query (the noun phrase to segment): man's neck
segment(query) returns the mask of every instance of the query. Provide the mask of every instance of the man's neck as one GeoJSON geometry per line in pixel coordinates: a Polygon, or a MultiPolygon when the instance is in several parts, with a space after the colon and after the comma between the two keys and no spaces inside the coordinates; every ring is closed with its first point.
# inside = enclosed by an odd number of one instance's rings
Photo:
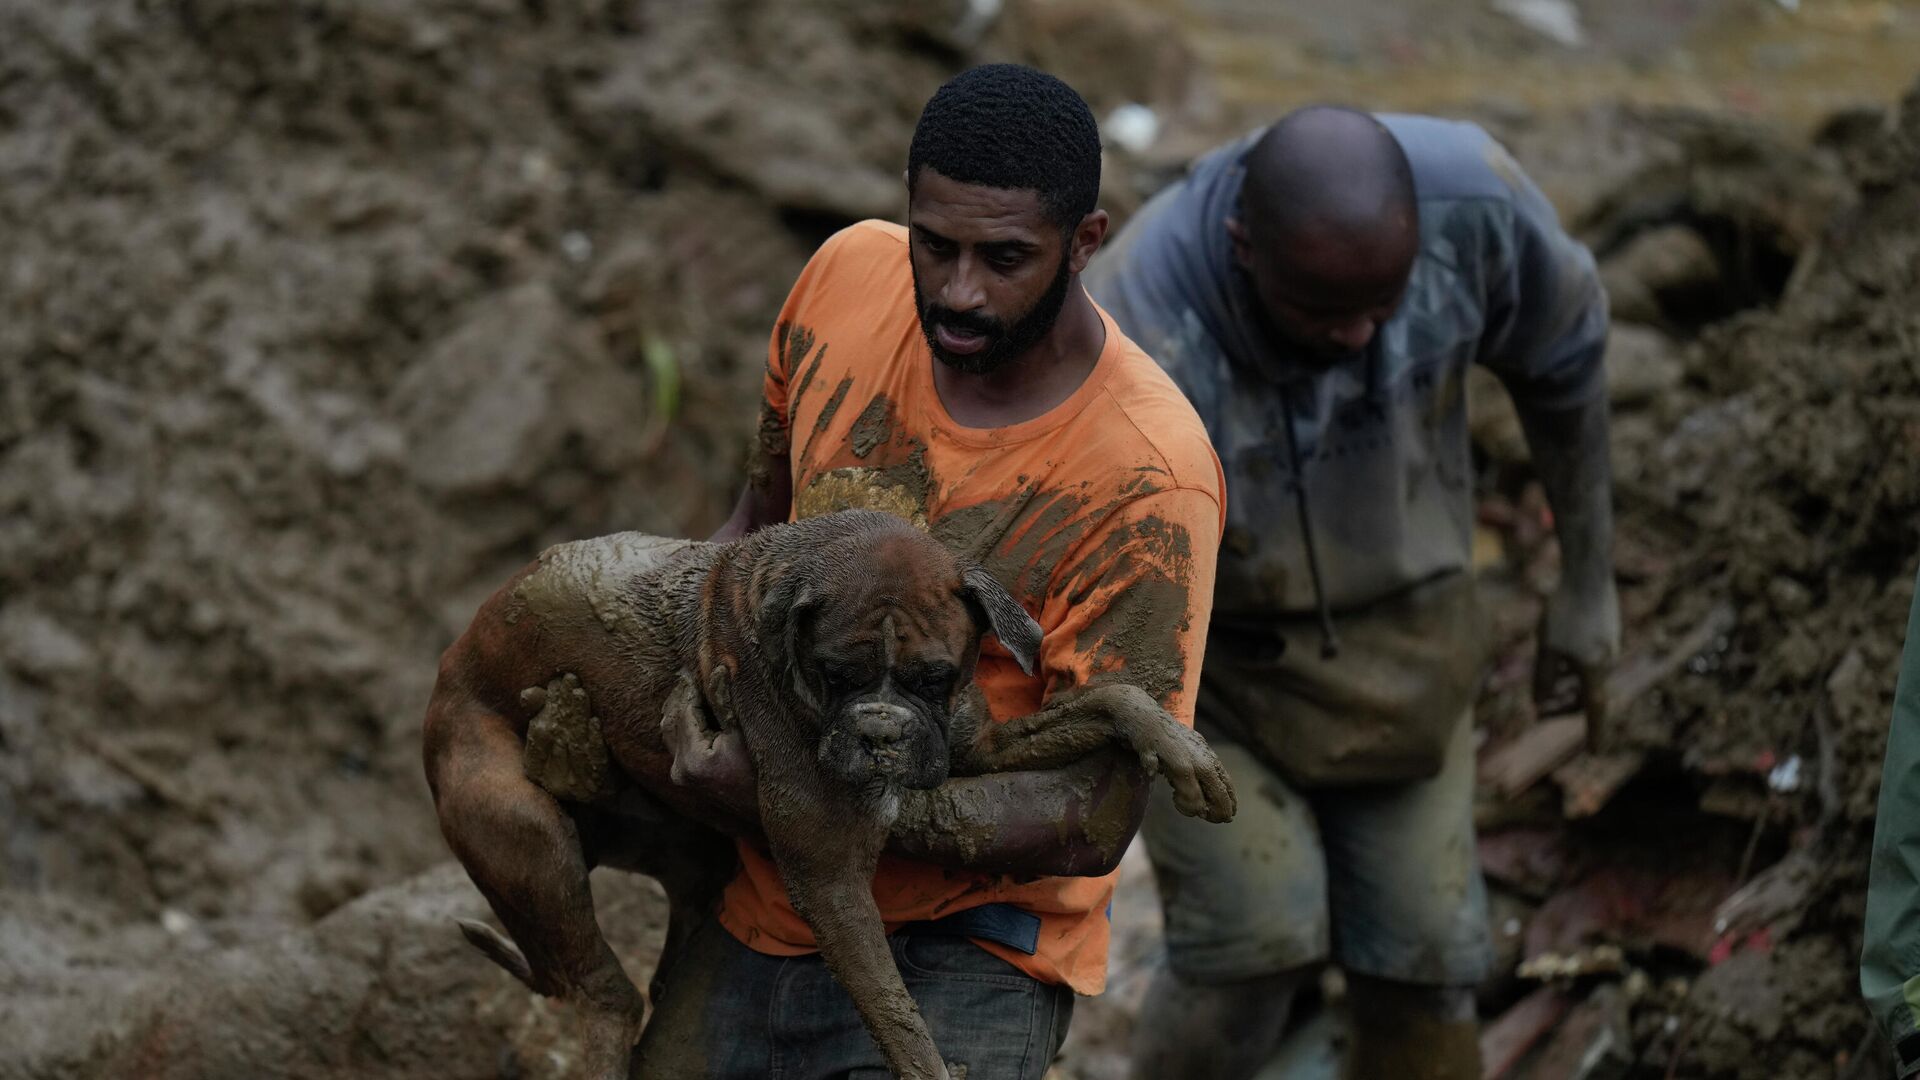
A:
{"type": "Polygon", "coordinates": [[[932,360],[935,387],[949,416],[963,427],[986,429],[1008,427],[1042,416],[1071,397],[1092,373],[1105,346],[1105,325],[1076,277],[1069,285],[1069,296],[1051,332],[1024,353],[994,372],[979,375],[961,372],[937,360],[932,360]]]}

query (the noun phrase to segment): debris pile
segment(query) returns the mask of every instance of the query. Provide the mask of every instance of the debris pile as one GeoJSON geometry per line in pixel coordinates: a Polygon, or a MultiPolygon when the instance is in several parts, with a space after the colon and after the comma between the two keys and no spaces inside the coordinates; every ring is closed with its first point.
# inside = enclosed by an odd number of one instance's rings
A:
{"type": "MultiPolygon", "coordinates": [[[[1633,1077],[1817,1077],[1885,1075],[1884,1054],[1856,990],[1859,925],[1880,762],[1920,542],[1920,175],[1920,85],[1895,115],[1842,118],[1809,151],[1781,146],[1728,125],[1700,125],[1690,159],[1626,186],[1587,223],[1624,323],[1616,334],[1637,356],[1613,370],[1622,594],[1629,652],[1609,687],[1619,715],[1602,753],[1589,753],[1581,720],[1530,718],[1524,691],[1536,591],[1554,572],[1536,490],[1495,491],[1484,511],[1515,568],[1489,574],[1512,643],[1491,684],[1482,765],[1482,863],[1494,891],[1505,978],[1484,990],[1488,1076],[1513,1080],[1633,1077]],[[1686,345],[1647,353],[1645,342],[1699,331],[1686,345]],[[1621,393],[1651,370],[1654,392],[1621,393]]],[[[1496,418],[1477,431],[1495,470],[1512,446],[1496,418]]]]}
{"type": "MultiPolygon", "coordinates": [[[[829,0],[678,5],[615,0],[329,0],[293,5],[255,0],[80,0],[0,9],[0,229],[8,237],[0,305],[0,832],[0,1072],[29,1078],[79,1075],[560,1076],[567,1070],[502,1035],[528,1012],[458,1026],[457,1013],[394,1004],[495,985],[479,957],[404,940],[427,925],[409,913],[476,898],[456,874],[418,903],[379,891],[448,858],[419,771],[419,724],[440,652],[489,590],[548,543],[623,529],[699,535],[719,524],[739,487],[773,314],[813,246],[855,217],[899,214],[904,151],[921,103],[949,74],[978,59],[1022,59],[1050,27],[1102,48],[1048,56],[1105,113],[1132,100],[1174,116],[1193,76],[1176,37],[1147,15],[1102,13],[1103,5],[829,0]],[[425,1069],[405,1065],[426,1042],[384,1024],[409,1014],[463,1052],[425,1069]],[[305,1058],[329,1040],[358,1056],[305,1058]],[[234,1008],[187,1004],[201,990],[234,1008]]],[[[635,941],[661,916],[651,898],[623,906],[635,941]]]]}

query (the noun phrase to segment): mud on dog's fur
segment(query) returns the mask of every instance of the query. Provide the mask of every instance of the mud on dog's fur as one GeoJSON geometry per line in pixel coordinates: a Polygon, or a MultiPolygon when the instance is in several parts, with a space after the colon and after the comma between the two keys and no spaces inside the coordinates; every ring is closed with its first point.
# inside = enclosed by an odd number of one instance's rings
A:
{"type": "Polygon", "coordinates": [[[425,727],[425,764],[444,835],[512,937],[511,943],[478,923],[464,927],[473,942],[534,989],[581,1005],[591,1076],[624,1077],[645,1007],[594,924],[587,869],[602,862],[659,877],[672,903],[662,975],[734,866],[731,842],[708,826],[716,811],[694,789],[674,783],[662,716],[738,730],[755,767],[763,827],[794,904],[897,1075],[936,1078],[947,1072],[893,964],[869,882],[903,788],[930,788],[957,770],[1055,767],[1117,740],[1171,777],[1183,810],[1230,817],[1231,790],[1206,745],[1134,688],[1108,685],[1014,725],[980,725],[976,711],[958,710],[987,631],[1031,674],[1040,628],[997,582],[906,523],[885,514],[851,511],[766,529],[729,546],[624,534],[551,548],[486,602],[465,634],[445,653],[425,727]]]}

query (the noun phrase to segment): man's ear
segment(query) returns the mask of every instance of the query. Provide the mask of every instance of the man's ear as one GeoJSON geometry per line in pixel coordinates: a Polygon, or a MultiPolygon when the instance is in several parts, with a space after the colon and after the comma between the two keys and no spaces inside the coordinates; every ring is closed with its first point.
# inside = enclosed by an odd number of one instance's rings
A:
{"type": "Polygon", "coordinates": [[[1025,674],[1033,675],[1042,638],[1041,628],[1001,584],[983,568],[976,565],[963,570],[960,590],[982,631],[991,631],[1017,662],[1025,674]]]}
{"type": "Polygon", "coordinates": [[[1106,211],[1097,209],[1081,219],[1070,237],[1069,270],[1075,274],[1082,273],[1109,233],[1111,220],[1106,211]]]}
{"type": "Polygon", "coordinates": [[[1225,227],[1231,241],[1235,261],[1243,269],[1251,270],[1253,249],[1249,236],[1243,221],[1236,216],[1230,216],[1225,219],[1225,227]]]}

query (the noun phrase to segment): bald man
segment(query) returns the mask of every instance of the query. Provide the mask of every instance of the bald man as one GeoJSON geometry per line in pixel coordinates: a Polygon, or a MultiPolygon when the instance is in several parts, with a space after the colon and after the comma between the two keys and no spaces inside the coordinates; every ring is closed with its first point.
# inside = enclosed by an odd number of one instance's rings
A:
{"type": "Polygon", "coordinates": [[[1144,829],[1166,916],[1169,964],[1152,985],[1136,1032],[1134,1076],[1250,1077],[1277,1048],[1296,994],[1328,959],[1347,973],[1354,1026],[1348,1076],[1466,1078],[1480,1075],[1472,990],[1489,966],[1486,899],[1475,856],[1471,714],[1488,651],[1472,580],[1473,477],[1464,397],[1468,364],[1486,364],[1511,390],[1557,521],[1563,580],[1546,605],[1534,685],[1544,713],[1586,708],[1592,733],[1601,731],[1603,674],[1618,651],[1618,606],[1612,578],[1608,421],[1602,364],[1608,312],[1589,251],[1563,233],[1552,208],[1495,140],[1473,124],[1314,107],[1201,158],[1185,179],[1152,199],[1084,275],[1091,294],[1173,376],[1203,419],[1228,476],[1228,515],[1198,706],[1199,724],[1231,770],[1241,809],[1230,826],[1192,826],[1168,805],[1151,806],[1144,829]]]}

